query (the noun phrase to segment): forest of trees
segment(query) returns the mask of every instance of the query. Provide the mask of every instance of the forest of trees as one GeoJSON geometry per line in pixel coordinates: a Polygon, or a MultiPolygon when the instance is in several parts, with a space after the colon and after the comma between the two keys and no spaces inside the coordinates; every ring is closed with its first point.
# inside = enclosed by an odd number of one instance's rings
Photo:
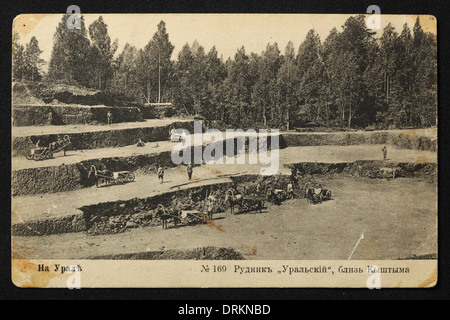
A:
{"type": "Polygon", "coordinates": [[[25,48],[18,43],[17,37],[13,36],[13,76],[15,80],[52,81],[79,85],[125,96],[129,99],[140,103],[172,102],[180,113],[191,115],[199,114],[208,119],[221,121],[225,124],[241,128],[261,126],[275,128],[283,128],[311,124],[332,127],[345,127],[362,128],[373,125],[377,128],[428,127],[436,124],[437,102],[437,36],[423,31],[418,17],[412,31],[406,23],[399,33],[390,23],[379,37],[368,28],[363,15],[351,17],[345,22],[341,32],[334,28],[323,42],[314,30],[310,30],[298,49],[290,42],[282,52],[276,43],[269,44],[261,54],[247,53],[244,46],[238,49],[234,57],[224,61],[214,46],[208,52],[197,41],[183,46],[176,60],[171,56],[174,49],[163,21],[158,24],[157,31],[143,49],[126,44],[121,52],[116,54],[118,41],[111,42],[106,25],[101,16],[87,28],[82,17],[80,29],[68,29],[65,22],[70,15],[65,15],[57,28],[47,74],[43,75],[38,42],[34,36],[25,48]]]}

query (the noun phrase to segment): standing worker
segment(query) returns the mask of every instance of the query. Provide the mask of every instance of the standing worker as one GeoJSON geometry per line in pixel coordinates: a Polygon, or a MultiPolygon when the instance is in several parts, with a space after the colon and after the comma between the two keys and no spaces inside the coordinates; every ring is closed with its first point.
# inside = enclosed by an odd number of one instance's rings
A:
{"type": "Polygon", "coordinates": [[[261,187],[261,182],[258,182],[256,186],[256,195],[259,196],[261,192],[262,186],[261,187]]]}
{"type": "Polygon", "coordinates": [[[290,179],[292,184],[292,188],[295,188],[298,182],[297,171],[298,170],[294,167],[292,167],[291,170],[291,174],[290,179]]]}
{"type": "Polygon", "coordinates": [[[108,110],[107,115],[107,121],[108,125],[112,125],[112,114],[110,110],[108,110]]]}
{"type": "Polygon", "coordinates": [[[207,214],[209,221],[212,221],[213,219],[213,213],[214,205],[216,200],[214,196],[211,194],[207,199],[207,204],[206,202],[207,210],[207,214]]]}
{"type": "Polygon", "coordinates": [[[143,139],[139,139],[137,143],[137,147],[144,147],[145,145],[145,143],[141,140],[143,139]]]}
{"type": "Polygon", "coordinates": [[[192,163],[190,163],[187,165],[187,169],[188,177],[189,181],[191,181],[193,172],[193,167],[192,163]]]}
{"type": "Polygon", "coordinates": [[[383,158],[385,162],[387,158],[387,149],[385,145],[382,149],[383,154],[383,158]]]}
{"type": "Polygon", "coordinates": [[[161,185],[164,181],[164,172],[165,170],[163,166],[159,166],[157,170],[158,180],[159,178],[161,185]]]}
{"type": "Polygon", "coordinates": [[[172,196],[172,211],[174,222],[175,227],[177,227],[178,223],[180,222],[181,208],[180,204],[178,201],[177,197],[175,196],[176,195],[172,196]]]}

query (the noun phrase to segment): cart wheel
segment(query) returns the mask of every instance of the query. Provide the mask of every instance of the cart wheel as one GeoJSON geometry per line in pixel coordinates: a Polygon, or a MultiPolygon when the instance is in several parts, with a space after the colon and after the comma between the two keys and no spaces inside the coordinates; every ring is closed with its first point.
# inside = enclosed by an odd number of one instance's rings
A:
{"type": "Polygon", "coordinates": [[[135,179],[135,175],[133,174],[135,173],[129,172],[126,177],[126,181],[129,182],[133,182],[135,179]]]}
{"type": "Polygon", "coordinates": [[[126,181],[126,177],[125,177],[121,175],[120,174],[117,178],[117,182],[121,184],[125,183],[126,181]]]}
{"type": "Polygon", "coordinates": [[[34,155],[30,153],[31,154],[27,154],[26,157],[27,160],[33,160],[34,159],[34,155]]]}

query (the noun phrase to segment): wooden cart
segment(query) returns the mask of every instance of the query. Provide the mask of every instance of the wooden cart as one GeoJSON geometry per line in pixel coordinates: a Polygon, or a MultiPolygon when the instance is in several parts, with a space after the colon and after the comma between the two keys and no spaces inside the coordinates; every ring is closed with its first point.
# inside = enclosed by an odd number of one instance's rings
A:
{"type": "Polygon", "coordinates": [[[69,146],[71,143],[70,139],[68,135],[64,135],[63,139],[59,139],[58,141],[50,143],[48,147],[43,147],[39,148],[31,149],[29,154],[25,156],[29,160],[33,160],[38,161],[53,158],[54,154],[60,152],[60,151],[64,151],[64,156],[66,150],[69,146]]]}
{"type": "Polygon", "coordinates": [[[125,183],[132,182],[135,180],[135,176],[133,172],[129,171],[120,171],[114,172],[107,170],[105,164],[101,164],[98,168],[92,164],[88,176],[89,179],[93,176],[96,180],[96,186],[98,187],[102,185],[124,184],[125,183]]]}
{"type": "Polygon", "coordinates": [[[246,212],[259,211],[261,214],[264,207],[264,203],[265,199],[261,197],[253,196],[244,196],[242,202],[242,206],[240,210],[242,212],[246,212]]]}

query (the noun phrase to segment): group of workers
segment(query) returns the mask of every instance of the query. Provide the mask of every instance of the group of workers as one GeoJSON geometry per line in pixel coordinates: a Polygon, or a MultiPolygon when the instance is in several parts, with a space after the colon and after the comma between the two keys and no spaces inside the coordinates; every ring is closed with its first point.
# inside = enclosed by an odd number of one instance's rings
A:
{"type": "MultiPolygon", "coordinates": [[[[157,167],[157,173],[158,179],[160,182],[160,184],[164,183],[164,176],[166,168],[165,166],[159,165],[157,167]]],[[[187,166],[188,181],[190,181],[192,180],[193,170],[193,166],[190,162],[187,166]]]]}
{"type": "MultiPolygon", "coordinates": [[[[183,206],[182,202],[174,195],[172,196],[171,207],[171,216],[176,217],[174,223],[175,221],[175,226],[180,222],[181,218],[183,218],[182,214],[183,206]]],[[[206,212],[206,219],[212,222],[213,218],[213,213],[216,200],[215,196],[211,193],[204,201],[203,212],[207,211],[206,212]]]]}
{"type": "MultiPolygon", "coordinates": [[[[164,176],[166,168],[165,166],[161,165],[157,165],[156,168],[156,172],[161,185],[163,182],[164,184],[164,176]]],[[[192,163],[189,163],[186,169],[188,177],[188,181],[191,181],[192,179],[193,171],[193,167],[192,163]]],[[[141,140],[143,139],[138,139],[138,141],[136,145],[138,147],[144,147],[145,145],[145,143],[141,140]]]]}

